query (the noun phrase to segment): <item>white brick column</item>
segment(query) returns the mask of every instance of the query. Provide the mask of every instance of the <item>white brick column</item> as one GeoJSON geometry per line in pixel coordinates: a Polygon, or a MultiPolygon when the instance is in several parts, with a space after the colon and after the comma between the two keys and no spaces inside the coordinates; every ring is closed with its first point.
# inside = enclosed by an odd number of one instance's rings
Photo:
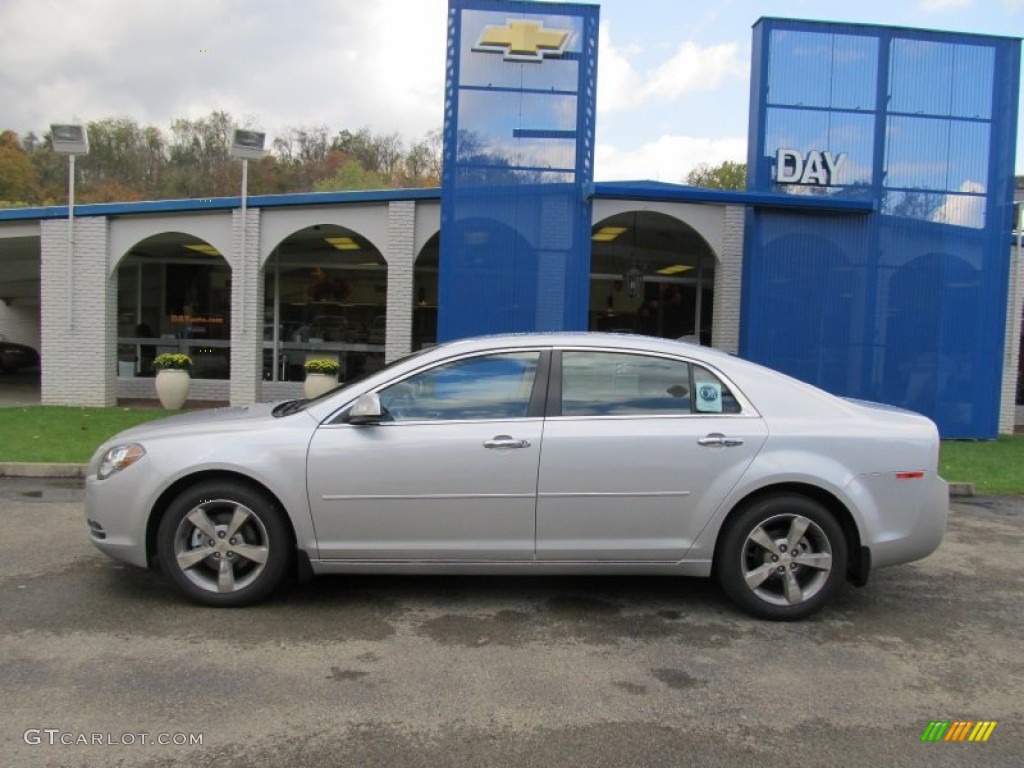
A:
{"type": "Polygon", "coordinates": [[[1024,259],[1014,246],[1010,255],[1010,271],[1009,276],[1004,358],[1000,409],[999,430],[1000,434],[1013,434],[1016,418],[1016,393],[1018,378],[1021,331],[1024,323],[1024,259]]]}
{"type": "Polygon", "coordinates": [[[230,404],[243,405],[258,402],[259,388],[262,377],[262,357],[264,285],[262,266],[259,261],[260,225],[260,209],[247,208],[248,224],[244,250],[242,232],[242,215],[240,209],[232,212],[233,253],[227,258],[232,270],[231,293],[231,317],[230,404]]]}
{"type": "Polygon", "coordinates": [[[67,237],[68,220],[49,220],[41,222],[41,270],[40,274],[41,316],[41,400],[43,404],[78,405],[104,407],[116,405],[116,276],[111,276],[108,264],[108,221],[104,216],[74,219],[74,260],[69,261],[67,237]]]}
{"type": "Polygon", "coordinates": [[[415,227],[416,205],[415,201],[393,201],[389,203],[388,220],[388,240],[384,257],[387,263],[387,292],[385,362],[389,362],[409,354],[412,350],[413,298],[415,251],[415,227]]]}
{"type": "Polygon", "coordinates": [[[718,254],[714,283],[712,346],[733,353],[739,352],[739,333],[741,310],[741,298],[745,212],[744,206],[726,206],[723,222],[722,252],[718,254]]]}

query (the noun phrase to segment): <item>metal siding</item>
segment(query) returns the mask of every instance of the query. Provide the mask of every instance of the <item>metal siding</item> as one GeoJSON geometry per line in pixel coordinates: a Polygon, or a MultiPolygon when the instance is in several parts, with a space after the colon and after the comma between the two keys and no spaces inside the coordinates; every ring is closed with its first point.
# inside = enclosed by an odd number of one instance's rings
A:
{"type": "Polygon", "coordinates": [[[510,331],[585,330],[589,284],[590,204],[583,187],[592,183],[598,22],[597,6],[466,0],[452,0],[449,7],[449,32],[444,139],[438,333],[439,341],[481,334],[510,331]],[[509,62],[501,54],[471,50],[485,25],[503,26],[512,19],[542,20],[546,29],[572,29],[565,54],[538,62],[509,62]]]}
{"type": "Polygon", "coordinates": [[[1015,39],[888,28],[765,19],[755,29],[750,148],[752,192],[872,199],[878,212],[858,217],[761,210],[748,213],[741,353],[838,394],[876,400],[921,411],[936,421],[944,438],[993,438],[997,435],[1008,271],[1006,237],[1010,223],[1021,42],[1015,39]],[[777,148],[849,152],[843,174],[828,187],[775,184],[774,166],[777,148]]]}

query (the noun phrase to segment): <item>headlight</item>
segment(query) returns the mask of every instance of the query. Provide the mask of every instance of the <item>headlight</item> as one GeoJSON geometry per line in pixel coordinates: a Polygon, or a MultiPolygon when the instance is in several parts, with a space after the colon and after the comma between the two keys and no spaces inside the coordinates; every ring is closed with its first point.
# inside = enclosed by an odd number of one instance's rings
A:
{"type": "Polygon", "coordinates": [[[130,443],[113,446],[104,453],[98,466],[97,475],[98,479],[105,479],[113,474],[130,466],[146,455],[144,448],[138,444],[130,443]]]}

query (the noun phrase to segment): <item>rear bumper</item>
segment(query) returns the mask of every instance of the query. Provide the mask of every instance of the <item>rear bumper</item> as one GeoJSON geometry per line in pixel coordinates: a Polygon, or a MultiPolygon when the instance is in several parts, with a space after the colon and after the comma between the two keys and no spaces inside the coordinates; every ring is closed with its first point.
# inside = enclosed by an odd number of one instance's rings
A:
{"type": "Polygon", "coordinates": [[[905,480],[885,481],[901,484],[900,492],[882,495],[885,505],[885,519],[895,523],[880,531],[873,541],[865,542],[871,550],[871,567],[881,567],[916,561],[931,555],[941,544],[947,526],[949,503],[948,483],[935,473],[929,472],[919,480],[905,480]]]}

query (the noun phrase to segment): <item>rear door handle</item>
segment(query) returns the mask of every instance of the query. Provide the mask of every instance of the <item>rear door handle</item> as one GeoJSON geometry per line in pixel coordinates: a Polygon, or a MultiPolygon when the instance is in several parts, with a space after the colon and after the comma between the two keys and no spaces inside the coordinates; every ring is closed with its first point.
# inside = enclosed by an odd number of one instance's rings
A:
{"type": "Polygon", "coordinates": [[[697,439],[699,445],[707,447],[719,446],[732,447],[743,445],[744,439],[737,437],[728,437],[721,433],[711,433],[704,437],[697,439]]]}
{"type": "Polygon", "coordinates": [[[531,445],[529,440],[521,439],[516,439],[508,435],[499,435],[484,442],[483,447],[490,449],[515,449],[526,448],[531,445]]]}

